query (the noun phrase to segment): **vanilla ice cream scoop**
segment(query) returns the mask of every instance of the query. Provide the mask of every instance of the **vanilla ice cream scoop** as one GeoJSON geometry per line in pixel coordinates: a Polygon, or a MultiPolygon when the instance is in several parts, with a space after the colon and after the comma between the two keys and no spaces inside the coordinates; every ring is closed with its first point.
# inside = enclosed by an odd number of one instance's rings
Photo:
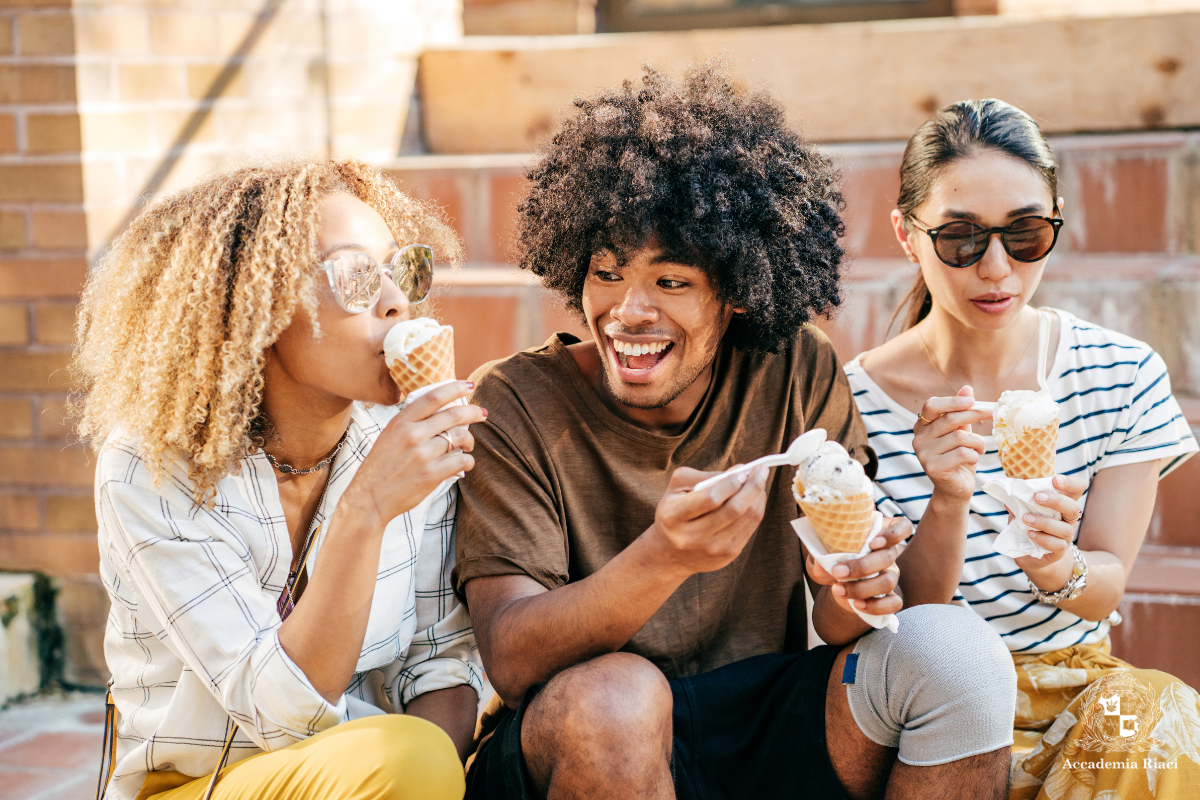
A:
{"type": "Polygon", "coordinates": [[[842,445],[834,441],[826,441],[815,454],[806,460],[799,468],[798,477],[805,490],[803,498],[805,502],[828,502],[865,493],[872,493],[871,482],[860,463],[849,455],[842,445]]]}
{"type": "Polygon", "coordinates": [[[1039,392],[1026,390],[1004,391],[1000,396],[993,414],[994,428],[993,434],[999,443],[1017,439],[1026,431],[1045,428],[1059,421],[1059,405],[1051,398],[1039,392]]]}
{"type": "Polygon", "coordinates": [[[449,326],[443,325],[428,317],[421,317],[400,322],[393,326],[386,335],[384,342],[385,361],[390,365],[397,361],[403,363],[415,372],[418,367],[410,362],[409,357],[414,350],[431,341],[443,331],[453,329],[449,326]]]}

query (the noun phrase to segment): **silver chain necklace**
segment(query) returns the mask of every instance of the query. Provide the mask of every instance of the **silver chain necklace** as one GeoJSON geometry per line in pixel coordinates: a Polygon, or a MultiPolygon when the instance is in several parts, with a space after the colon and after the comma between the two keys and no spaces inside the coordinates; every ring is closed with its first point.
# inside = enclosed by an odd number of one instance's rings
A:
{"type": "Polygon", "coordinates": [[[318,471],[331,462],[343,446],[348,433],[348,427],[337,444],[329,455],[310,468],[304,469],[298,469],[288,464],[279,462],[264,448],[263,453],[274,467],[278,471],[285,474],[304,475],[313,473],[318,471]]]}

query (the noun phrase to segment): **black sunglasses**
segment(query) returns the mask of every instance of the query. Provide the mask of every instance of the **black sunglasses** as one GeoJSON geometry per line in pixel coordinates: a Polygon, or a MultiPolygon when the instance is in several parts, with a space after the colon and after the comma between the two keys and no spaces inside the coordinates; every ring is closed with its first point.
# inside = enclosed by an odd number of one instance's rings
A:
{"type": "Polygon", "coordinates": [[[968,221],[956,221],[932,228],[910,215],[915,226],[929,235],[939,260],[951,267],[964,268],[977,263],[985,254],[993,234],[999,234],[1003,248],[1014,260],[1027,263],[1037,261],[1046,257],[1056,244],[1058,233],[1064,222],[1062,217],[1023,216],[1004,227],[987,228],[968,221]]]}

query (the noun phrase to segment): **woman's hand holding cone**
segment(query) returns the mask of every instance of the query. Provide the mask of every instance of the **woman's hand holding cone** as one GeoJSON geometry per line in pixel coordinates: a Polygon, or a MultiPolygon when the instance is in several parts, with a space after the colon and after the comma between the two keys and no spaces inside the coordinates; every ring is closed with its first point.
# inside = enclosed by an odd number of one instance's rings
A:
{"type": "Polygon", "coordinates": [[[1063,520],[1036,514],[1025,514],[1023,521],[1033,529],[1029,533],[1030,538],[1040,546],[1051,551],[1040,558],[1025,556],[1015,559],[1018,566],[1040,587],[1043,581],[1052,586],[1061,572],[1063,586],[1069,578],[1074,561],[1069,552],[1069,547],[1074,538],[1076,526],[1081,510],[1079,499],[1087,488],[1083,479],[1064,475],[1056,475],[1053,480],[1056,491],[1040,492],[1034,495],[1034,501],[1040,505],[1058,512],[1062,515],[1063,520]]]}
{"type": "Polygon", "coordinates": [[[850,613],[855,609],[872,614],[883,615],[900,612],[904,604],[897,591],[899,569],[895,563],[899,553],[899,545],[913,534],[913,527],[907,519],[901,518],[885,519],[883,529],[870,542],[871,552],[861,558],[844,561],[835,566],[832,574],[821,567],[811,555],[805,552],[807,575],[814,583],[830,587],[830,594],[839,606],[850,613]]]}
{"type": "Polygon", "coordinates": [[[486,410],[474,405],[454,405],[439,411],[442,407],[468,395],[475,386],[471,382],[459,381],[435,388],[408,405],[391,420],[379,437],[342,498],[376,515],[383,524],[414,508],[441,483],[459,473],[473,468],[474,460],[470,454],[475,440],[466,426],[486,420],[486,410]]]}

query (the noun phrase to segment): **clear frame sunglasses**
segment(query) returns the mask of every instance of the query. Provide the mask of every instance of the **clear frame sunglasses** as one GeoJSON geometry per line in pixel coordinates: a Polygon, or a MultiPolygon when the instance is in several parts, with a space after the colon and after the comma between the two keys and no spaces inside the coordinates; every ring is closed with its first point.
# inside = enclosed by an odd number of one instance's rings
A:
{"type": "Polygon", "coordinates": [[[411,244],[402,248],[382,266],[369,255],[361,252],[344,252],[318,264],[318,268],[326,272],[337,303],[345,311],[352,314],[364,313],[374,307],[382,292],[382,277],[384,273],[397,285],[411,303],[422,302],[428,295],[432,284],[433,268],[433,252],[431,247],[421,244],[411,244]]]}

